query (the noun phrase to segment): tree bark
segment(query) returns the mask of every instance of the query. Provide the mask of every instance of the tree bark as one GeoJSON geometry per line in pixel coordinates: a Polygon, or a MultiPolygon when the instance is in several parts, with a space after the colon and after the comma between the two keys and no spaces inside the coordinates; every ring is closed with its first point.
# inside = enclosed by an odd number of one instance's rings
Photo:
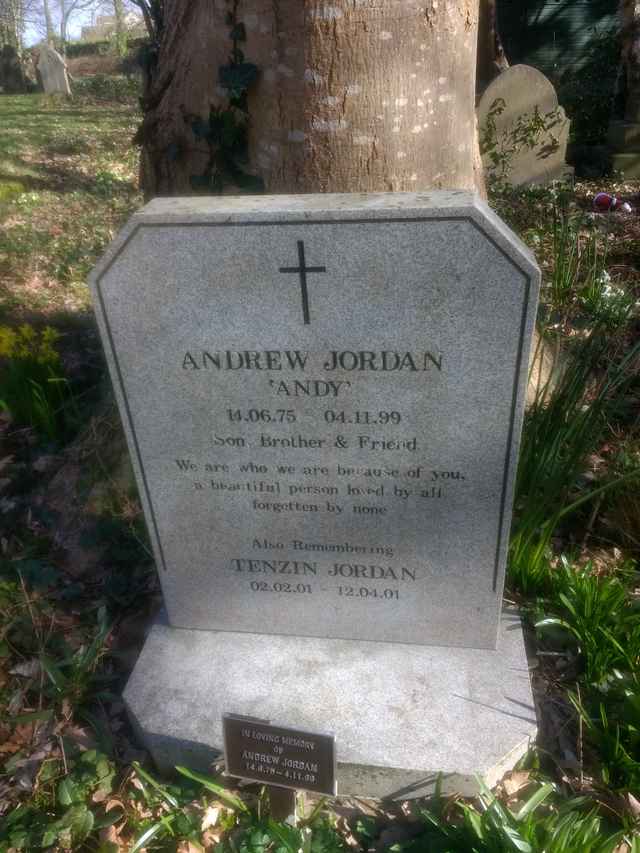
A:
{"type": "Polygon", "coordinates": [[[68,12],[65,0],[59,0],[59,8],[60,22],[59,27],[60,31],[61,51],[63,55],[66,53],[67,29],[68,19],[69,12],[68,12]]]}
{"type": "Polygon", "coordinates": [[[124,4],[123,0],[113,0],[113,4],[115,23],[116,51],[120,57],[125,55],[127,48],[127,36],[125,22],[124,4]]]}
{"type": "Polygon", "coordinates": [[[497,0],[480,0],[477,71],[477,91],[480,95],[491,81],[503,71],[508,68],[509,64],[500,35],[498,20],[497,0]]]}
{"type": "Polygon", "coordinates": [[[24,26],[24,5],[23,0],[0,0],[0,46],[9,45],[15,49],[20,56],[22,49],[22,41],[24,26]]]}
{"type": "Polygon", "coordinates": [[[229,34],[228,14],[234,10],[247,35],[241,46],[245,61],[257,64],[260,76],[249,92],[248,171],[261,177],[268,192],[325,192],[406,191],[440,188],[472,188],[480,186],[475,119],[475,78],[479,0],[430,0],[412,5],[400,0],[300,0],[166,0],[164,33],[160,44],[156,71],[145,103],[146,115],[138,137],[143,147],[143,177],[146,194],[190,194],[193,176],[204,172],[211,163],[210,146],[193,134],[193,116],[207,117],[210,105],[226,108],[229,94],[219,85],[219,67],[227,62],[233,47],[229,34]]]}
{"type": "Polygon", "coordinates": [[[55,35],[49,2],[49,0],[43,0],[43,4],[46,33],[46,41],[48,45],[53,45],[55,35]]]}

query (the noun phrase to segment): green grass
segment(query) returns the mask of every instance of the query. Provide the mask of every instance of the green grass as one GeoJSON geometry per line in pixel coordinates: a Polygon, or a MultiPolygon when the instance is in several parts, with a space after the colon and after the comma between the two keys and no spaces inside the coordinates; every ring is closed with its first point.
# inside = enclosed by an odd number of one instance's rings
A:
{"type": "Polygon", "coordinates": [[[137,186],[137,151],[129,145],[139,119],[137,108],[131,103],[92,103],[84,99],[68,101],[41,95],[0,96],[0,295],[0,320],[31,313],[74,312],[86,309],[89,301],[86,276],[115,233],[142,202],[137,186]]]}

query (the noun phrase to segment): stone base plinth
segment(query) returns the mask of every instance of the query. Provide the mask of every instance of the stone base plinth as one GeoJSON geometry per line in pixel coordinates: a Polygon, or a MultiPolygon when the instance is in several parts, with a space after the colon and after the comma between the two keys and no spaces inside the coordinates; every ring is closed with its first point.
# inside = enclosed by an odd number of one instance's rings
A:
{"type": "Polygon", "coordinates": [[[159,769],[168,772],[178,763],[205,771],[222,750],[222,714],[228,712],[262,718],[291,727],[336,734],[339,795],[406,798],[430,794],[438,774],[443,773],[443,788],[471,794],[476,788],[476,773],[491,786],[518,761],[536,735],[536,719],[521,625],[517,614],[503,614],[497,650],[431,647],[342,640],[174,629],[159,622],[152,629],[123,695],[133,723],[159,769]]]}

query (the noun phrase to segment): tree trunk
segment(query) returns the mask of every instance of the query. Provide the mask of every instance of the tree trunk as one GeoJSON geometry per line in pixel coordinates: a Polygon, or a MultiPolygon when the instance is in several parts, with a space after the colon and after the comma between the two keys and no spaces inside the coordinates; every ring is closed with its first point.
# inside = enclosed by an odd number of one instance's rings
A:
{"type": "Polygon", "coordinates": [[[626,91],[625,112],[625,120],[632,122],[640,122],[640,0],[621,0],[622,32],[622,58],[625,74],[626,91]]]}
{"type": "Polygon", "coordinates": [[[23,0],[0,0],[0,47],[8,45],[14,48],[20,56],[22,49],[22,39],[24,27],[24,5],[23,0]]]}
{"type": "Polygon", "coordinates": [[[47,44],[52,45],[54,41],[55,34],[53,24],[49,2],[49,0],[43,0],[43,4],[46,32],[46,40],[47,44]]]}
{"type": "Polygon", "coordinates": [[[59,0],[60,24],[60,31],[61,51],[63,55],[66,53],[67,27],[68,19],[68,12],[66,6],[65,0],[59,0]]]}
{"type": "Polygon", "coordinates": [[[115,23],[116,49],[119,56],[125,56],[127,48],[127,35],[125,23],[124,4],[123,0],[113,0],[115,23]]]}
{"type": "Polygon", "coordinates": [[[499,30],[497,7],[497,0],[480,0],[477,71],[477,91],[480,95],[493,79],[502,71],[508,68],[509,64],[502,42],[499,30]]]}
{"type": "Polygon", "coordinates": [[[261,178],[268,192],[307,192],[408,191],[435,188],[472,188],[481,186],[475,117],[475,75],[479,0],[434,0],[410,5],[404,0],[310,0],[166,0],[164,30],[153,80],[145,104],[145,118],[138,137],[143,147],[143,177],[146,194],[187,194],[220,160],[195,117],[207,118],[211,104],[222,109],[234,126],[239,126],[248,107],[248,172],[261,178]],[[238,68],[254,62],[260,74],[246,97],[230,93],[220,86],[219,68],[230,61],[238,68]]]}

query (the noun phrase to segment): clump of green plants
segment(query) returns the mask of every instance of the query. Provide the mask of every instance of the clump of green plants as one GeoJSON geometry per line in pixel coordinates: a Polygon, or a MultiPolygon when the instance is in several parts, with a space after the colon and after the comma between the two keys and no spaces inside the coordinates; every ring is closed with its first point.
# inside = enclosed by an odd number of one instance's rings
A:
{"type": "Polygon", "coordinates": [[[136,77],[120,75],[113,75],[97,74],[90,76],[85,76],[74,81],[73,94],[75,99],[82,99],[90,101],[100,101],[126,103],[134,102],[140,95],[140,82],[136,77]]]}
{"type": "Polygon", "coordinates": [[[608,248],[607,235],[594,228],[582,213],[572,214],[563,203],[553,206],[552,223],[552,269],[548,283],[542,292],[552,319],[566,323],[584,318],[587,322],[600,324],[612,331],[620,330],[630,318],[636,305],[632,295],[614,281],[607,270],[608,248]]]}
{"type": "Polygon", "coordinates": [[[0,408],[7,411],[15,425],[32,427],[40,434],[50,440],[60,439],[68,423],[73,403],[68,381],[64,376],[60,354],[58,350],[59,333],[49,325],[40,331],[28,324],[24,324],[16,328],[0,325],[0,408]]]}
{"type": "MultiPolygon", "coordinates": [[[[117,822],[122,816],[122,809],[115,807],[105,814],[99,805],[112,793],[116,767],[105,755],[95,750],[88,750],[69,757],[66,775],[61,761],[52,760],[45,763],[40,773],[40,804],[22,803],[7,815],[0,830],[0,851],[26,851],[48,849],[76,850],[93,835],[117,822]]],[[[109,848],[100,848],[106,852],[109,848]]]]}
{"type": "Polygon", "coordinates": [[[543,642],[574,660],[567,670],[570,674],[570,698],[584,726],[587,740],[596,757],[593,763],[599,782],[615,789],[640,791],[640,609],[630,592],[638,577],[633,564],[622,564],[615,573],[601,575],[588,563],[582,567],[574,567],[564,557],[550,574],[549,596],[537,608],[546,614],[535,624],[543,642]]]}
{"type": "MultiPolygon", "coordinates": [[[[514,811],[504,805],[484,786],[479,799],[479,808],[459,801],[453,805],[438,794],[426,808],[421,808],[419,814],[424,824],[424,831],[411,841],[393,845],[390,853],[496,853],[540,853],[614,853],[625,839],[624,831],[613,831],[597,813],[587,798],[559,799],[551,782],[536,786],[527,800],[514,811]]],[[[632,848],[634,852],[639,849],[637,845],[632,848]]]]}
{"type": "MultiPolygon", "coordinates": [[[[551,370],[547,379],[536,389],[535,398],[525,413],[510,545],[509,578],[513,587],[525,595],[545,591],[550,581],[551,540],[560,525],[581,508],[622,482],[640,481],[640,468],[633,467],[616,480],[610,479],[598,485],[583,476],[588,469],[588,459],[609,433],[611,421],[619,417],[628,404],[627,393],[635,378],[635,371],[640,354],[640,342],[620,358],[611,358],[610,341],[606,327],[598,326],[582,339],[577,339],[564,354],[562,363],[551,370]]],[[[538,345],[543,346],[545,341],[541,335],[538,345]]]]}
{"type": "Polygon", "coordinates": [[[321,800],[308,816],[295,827],[274,820],[270,814],[269,799],[263,787],[257,796],[241,798],[214,779],[181,766],[176,768],[182,778],[174,784],[167,785],[158,781],[138,764],[133,764],[137,777],[134,798],[144,808],[133,808],[132,823],[139,833],[129,853],[146,849],[150,842],[170,844],[179,838],[189,842],[197,849],[214,843],[217,853],[346,853],[347,846],[330,819],[321,815],[325,802],[321,800]],[[135,813],[144,815],[141,820],[135,813]],[[211,794],[216,800],[211,804],[211,794]]]}

